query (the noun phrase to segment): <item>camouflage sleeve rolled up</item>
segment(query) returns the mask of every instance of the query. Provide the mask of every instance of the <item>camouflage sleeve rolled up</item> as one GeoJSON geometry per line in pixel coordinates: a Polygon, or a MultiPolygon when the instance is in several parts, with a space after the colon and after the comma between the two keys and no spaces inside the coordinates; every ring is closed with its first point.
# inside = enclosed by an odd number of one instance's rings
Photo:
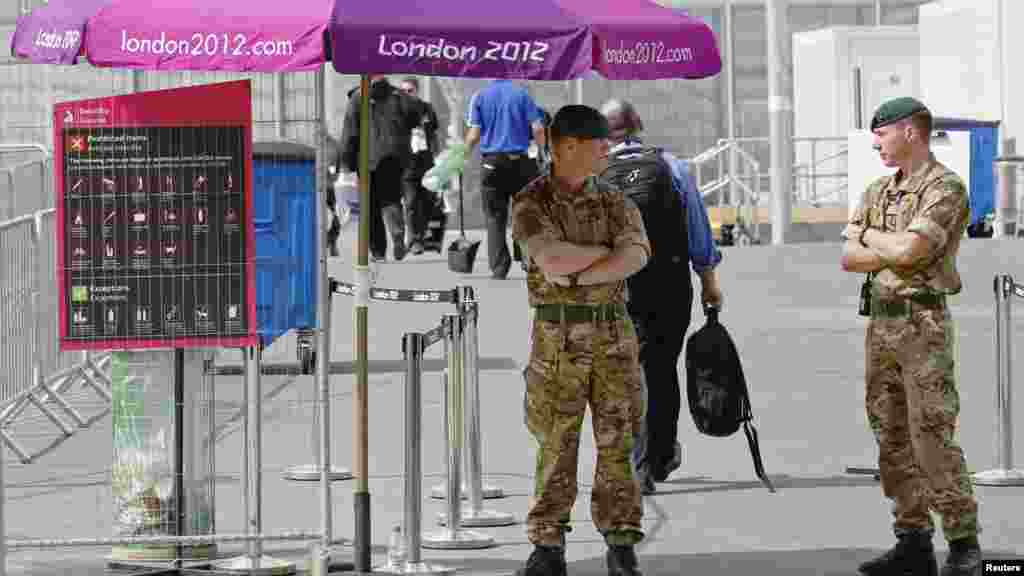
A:
{"type": "Polygon", "coordinates": [[[513,201],[511,210],[512,234],[513,240],[526,250],[528,255],[535,252],[544,245],[561,240],[559,230],[536,198],[530,194],[518,194],[513,201]]]}
{"type": "Polygon", "coordinates": [[[646,252],[648,259],[651,255],[652,251],[640,210],[634,202],[620,193],[614,193],[610,195],[611,200],[610,215],[610,230],[613,236],[613,245],[616,250],[623,248],[629,245],[636,245],[642,247],[646,252]]]}
{"type": "Polygon", "coordinates": [[[963,234],[969,215],[968,195],[963,181],[955,175],[948,174],[938,183],[930,187],[924,192],[919,211],[907,227],[906,231],[919,233],[929,240],[934,250],[942,250],[951,236],[958,237],[963,234]]]}
{"type": "Polygon", "coordinates": [[[858,240],[857,237],[852,236],[852,227],[863,228],[870,226],[869,209],[878,193],[878,191],[883,187],[885,178],[874,181],[867,189],[861,197],[857,207],[849,219],[848,224],[841,233],[841,237],[847,240],[858,240]]]}

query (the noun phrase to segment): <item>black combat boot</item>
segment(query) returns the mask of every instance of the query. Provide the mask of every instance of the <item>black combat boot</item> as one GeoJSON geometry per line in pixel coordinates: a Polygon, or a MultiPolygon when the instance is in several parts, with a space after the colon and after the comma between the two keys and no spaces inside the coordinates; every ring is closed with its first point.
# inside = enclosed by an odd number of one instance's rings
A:
{"type": "Polygon", "coordinates": [[[917,531],[897,535],[898,541],[894,547],[879,557],[859,565],[859,571],[866,576],[938,576],[938,569],[932,541],[932,531],[917,531]]]}
{"type": "Polygon", "coordinates": [[[545,546],[537,545],[524,566],[516,571],[516,576],[567,576],[567,570],[565,558],[565,551],[564,547],[552,546],[545,546]]]}
{"type": "Polygon", "coordinates": [[[963,539],[955,540],[949,543],[950,550],[940,576],[981,576],[982,555],[976,535],[963,539]]]}
{"type": "Polygon", "coordinates": [[[617,545],[610,545],[606,554],[606,560],[608,572],[608,576],[643,576],[637,567],[638,561],[633,546],[617,545]]]}

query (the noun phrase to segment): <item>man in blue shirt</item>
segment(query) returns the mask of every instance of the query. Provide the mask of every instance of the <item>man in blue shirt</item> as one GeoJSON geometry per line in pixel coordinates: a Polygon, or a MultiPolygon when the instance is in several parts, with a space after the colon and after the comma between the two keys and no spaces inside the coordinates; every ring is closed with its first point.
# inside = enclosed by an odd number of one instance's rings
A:
{"type": "MultiPolygon", "coordinates": [[[[687,246],[684,255],[676,259],[672,253],[659,255],[658,245],[654,243],[652,260],[642,274],[652,276],[629,291],[644,290],[643,295],[631,293],[628,306],[640,343],[640,362],[643,369],[647,411],[644,420],[644,432],[636,442],[633,458],[643,493],[654,493],[654,482],[664,482],[670,473],[681,465],[681,447],[676,438],[681,400],[678,365],[690,319],[693,295],[692,279],[689,270],[691,266],[701,280],[701,302],[707,306],[720,307],[723,299],[715,269],[723,257],[714,243],[706,208],[685,162],[666,152],[661,152],[661,158],[670,171],[670,178],[650,180],[652,186],[671,186],[671,191],[651,190],[651,203],[661,203],[653,198],[664,192],[676,194],[681,200],[685,223],[647,221],[645,213],[645,225],[653,241],[663,237],[664,246],[687,246]]],[[[627,101],[610,100],[601,108],[610,126],[610,163],[649,150],[639,137],[644,125],[634,107],[627,101]]]]}
{"type": "Polygon", "coordinates": [[[542,149],[544,145],[543,114],[524,88],[508,80],[503,79],[493,81],[474,96],[470,104],[466,140],[469,153],[479,143],[481,154],[481,191],[487,228],[488,262],[494,279],[504,279],[508,275],[512,260],[508,248],[506,235],[511,197],[539,175],[538,163],[527,155],[531,136],[542,149]]]}

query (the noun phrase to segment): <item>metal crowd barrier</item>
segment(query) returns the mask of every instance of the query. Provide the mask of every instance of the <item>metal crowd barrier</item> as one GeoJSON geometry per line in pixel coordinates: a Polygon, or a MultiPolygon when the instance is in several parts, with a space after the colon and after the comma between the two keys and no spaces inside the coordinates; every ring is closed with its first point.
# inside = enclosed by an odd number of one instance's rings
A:
{"type": "MultiPolygon", "coordinates": [[[[1024,470],[1015,469],[1013,462],[1012,376],[1012,358],[1013,354],[1012,339],[1013,328],[1012,309],[1013,296],[1024,298],[1024,285],[1015,283],[1010,275],[996,275],[993,284],[995,303],[995,350],[996,372],[996,438],[997,468],[976,473],[972,476],[973,484],[987,486],[1024,486],[1024,470]]],[[[880,480],[879,469],[872,467],[846,467],[846,474],[872,475],[876,480],[880,480]]]]}
{"type": "MultiPolygon", "coordinates": [[[[462,498],[470,501],[463,515],[465,526],[504,526],[514,524],[516,519],[509,515],[484,509],[480,500],[501,498],[505,496],[502,488],[483,484],[482,477],[479,413],[479,374],[480,368],[478,331],[479,303],[472,285],[443,290],[399,289],[373,287],[370,292],[371,299],[379,301],[453,304],[458,313],[469,319],[464,345],[466,370],[470,399],[465,406],[470,435],[467,439],[468,448],[462,460],[462,477],[467,480],[462,487],[462,498]]],[[[291,363],[259,363],[259,370],[261,375],[308,375],[316,363],[315,352],[311,346],[299,342],[297,349],[298,361],[291,363]],[[313,357],[302,357],[311,353],[313,357]]],[[[291,481],[308,482],[321,481],[321,448],[315,439],[313,464],[291,466],[282,472],[283,478],[291,481]]],[[[328,278],[329,294],[356,295],[357,285],[328,278]]],[[[244,376],[246,372],[243,365],[217,365],[212,368],[214,375],[244,376]]],[[[345,375],[354,373],[354,363],[329,361],[329,374],[345,375]]],[[[331,468],[328,472],[332,482],[352,479],[349,470],[331,468]]],[[[443,484],[433,488],[432,496],[437,499],[447,499],[447,486],[443,484]]],[[[312,424],[315,429],[325,424],[314,419],[312,424]]],[[[438,520],[443,525],[445,521],[443,514],[438,520]]],[[[315,431],[314,439],[321,436],[315,431]]],[[[328,310],[332,303],[329,297],[328,310]]]]}
{"type": "MultiPolygon", "coordinates": [[[[172,572],[207,573],[206,569],[212,566],[217,573],[276,574],[295,573],[293,564],[263,555],[263,541],[293,541],[314,543],[310,550],[309,563],[315,574],[326,574],[328,556],[324,547],[347,544],[345,540],[332,539],[329,517],[321,519],[323,526],[321,532],[285,532],[278,534],[265,534],[262,530],[261,496],[262,486],[260,471],[262,451],[261,438],[261,415],[260,372],[256,369],[262,349],[254,348],[244,349],[246,378],[243,399],[247,412],[244,423],[244,443],[242,472],[244,489],[243,511],[247,528],[245,534],[217,534],[162,536],[130,536],[107,538],[41,539],[7,540],[2,529],[4,525],[3,450],[0,448],[0,576],[6,575],[6,557],[8,551],[57,549],[63,548],[174,544],[180,546],[220,543],[247,543],[246,553],[238,557],[199,563],[190,570],[184,568],[181,553],[176,555],[172,572]]],[[[175,514],[176,533],[183,534],[184,514],[175,514]]],[[[211,442],[214,428],[213,413],[211,408],[208,422],[211,442]]],[[[331,567],[350,571],[354,566],[342,563],[331,567]]],[[[179,418],[182,412],[181,399],[176,397],[176,412],[179,418]]],[[[177,493],[182,494],[180,474],[176,474],[177,493]]],[[[213,391],[213,381],[208,381],[203,384],[213,391]]],[[[150,573],[169,573],[158,569],[150,573]]],[[[182,464],[179,460],[176,467],[180,470],[182,464]]],[[[211,461],[211,481],[214,474],[211,461]]]]}
{"type": "MultiPolygon", "coordinates": [[[[405,426],[403,506],[402,536],[405,554],[404,564],[400,566],[388,564],[373,571],[400,574],[454,574],[454,570],[445,566],[426,562],[422,557],[422,548],[447,550],[488,548],[496,545],[494,539],[486,535],[462,529],[461,484],[461,473],[465,418],[468,410],[464,385],[467,365],[466,326],[472,322],[462,313],[444,314],[440,325],[424,333],[410,332],[404,334],[402,346],[406,366],[405,383],[405,426]],[[447,481],[446,486],[447,520],[445,528],[437,532],[424,534],[422,527],[422,394],[423,358],[426,351],[437,342],[443,342],[443,352],[447,365],[444,375],[444,422],[446,446],[447,481]]],[[[470,414],[470,431],[474,428],[470,414]]]]}
{"type": "Polygon", "coordinates": [[[51,154],[45,145],[34,143],[20,143],[16,144],[0,144],[0,169],[6,176],[7,187],[0,195],[0,221],[7,220],[31,214],[38,211],[54,208],[50,185],[50,176],[52,172],[50,168],[51,154]],[[39,165],[39,190],[20,190],[18,175],[21,170],[39,165]],[[18,156],[12,166],[1,159],[9,154],[18,156]],[[19,159],[26,154],[30,155],[41,154],[42,158],[25,161],[19,159]]]}
{"type": "Polygon", "coordinates": [[[31,463],[58,446],[78,430],[87,428],[109,413],[111,383],[103,372],[110,355],[85,352],[73,354],[61,353],[58,346],[58,288],[56,274],[55,210],[47,209],[0,223],[0,357],[0,363],[5,375],[0,377],[0,441],[10,449],[23,464],[31,463]],[[29,408],[34,408],[51,424],[57,436],[48,444],[35,448],[21,445],[12,426],[29,408]],[[70,391],[80,381],[105,405],[98,414],[86,415],[74,406],[70,391]]]}
{"type": "Polygon", "coordinates": [[[1024,471],[1015,469],[1013,463],[1012,378],[1012,335],[1013,331],[1012,300],[1014,296],[1024,298],[1024,285],[1016,284],[1009,275],[997,275],[994,279],[993,285],[995,297],[995,323],[996,373],[997,377],[996,394],[996,412],[997,468],[977,473],[973,476],[974,484],[990,486],[1024,486],[1024,471]]]}

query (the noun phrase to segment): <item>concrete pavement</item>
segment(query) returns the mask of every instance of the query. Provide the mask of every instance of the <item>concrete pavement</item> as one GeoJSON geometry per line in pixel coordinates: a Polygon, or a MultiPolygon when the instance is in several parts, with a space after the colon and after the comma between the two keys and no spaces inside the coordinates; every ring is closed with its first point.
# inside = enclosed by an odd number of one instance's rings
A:
{"type": "MultiPolygon", "coordinates": [[[[889,506],[873,479],[843,474],[846,466],[873,466],[876,453],[863,413],[863,321],[856,313],[860,278],[839,271],[839,244],[808,244],[782,247],[728,248],[720,273],[727,300],[721,318],[738,345],[747,376],[766,469],[780,491],[772,495],[757,482],[742,433],[727,439],[699,437],[684,407],[679,436],[685,447],[683,467],[645,501],[645,527],[649,537],[639,548],[644,574],[800,575],[853,574],[857,564],[891,545],[889,506]]],[[[29,467],[7,463],[7,538],[109,536],[112,512],[109,500],[110,420],[29,467]]],[[[971,470],[989,469],[995,464],[993,315],[992,276],[997,273],[1024,274],[1018,242],[995,240],[965,240],[960,261],[966,289],[953,303],[960,343],[961,440],[971,470]]],[[[318,487],[281,481],[281,469],[311,461],[312,378],[264,377],[264,389],[281,388],[281,393],[265,403],[263,524],[268,532],[318,529],[318,487]]],[[[485,246],[481,246],[473,275],[449,273],[443,255],[429,254],[379,266],[378,286],[400,288],[448,288],[469,283],[481,298],[480,353],[501,368],[526,360],[529,324],[523,274],[517,267],[507,281],[490,280],[485,246]]],[[[507,498],[485,501],[485,507],[525,516],[532,487],[534,446],[522,423],[522,381],[517,369],[498,369],[481,374],[484,481],[504,488],[507,498]]],[[[370,374],[370,483],[376,560],[382,561],[389,531],[402,518],[403,374],[388,372],[370,374]]],[[[978,488],[985,550],[998,557],[1024,557],[1024,488],[978,488]]],[[[450,305],[374,302],[370,310],[370,360],[400,361],[402,332],[434,328],[450,305]]],[[[499,546],[479,551],[446,552],[423,550],[424,559],[457,567],[465,574],[511,574],[531,551],[522,524],[479,531],[492,535],[499,546]]],[[[568,551],[571,575],[604,574],[603,546],[589,519],[589,489],[595,461],[588,417],[580,451],[580,489],[568,551]]],[[[229,434],[218,447],[217,531],[241,532],[240,433],[229,434]]],[[[102,568],[103,549],[17,553],[9,559],[10,574],[90,574],[102,568]]],[[[424,377],[423,439],[424,495],[444,479],[439,375],[431,372],[424,377]]],[[[351,375],[333,376],[333,460],[347,467],[351,457],[351,375]]],[[[352,360],[352,316],[347,296],[336,296],[333,319],[333,360],[352,360]]],[[[351,483],[334,483],[334,536],[353,536],[351,483]]],[[[222,420],[237,407],[242,379],[222,376],[217,383],[222,420]]],[[[293,337],[287,336],[267,351],[266,361],[294,361],[293,337]]],[[[423,530],[437,530],[436,517],[445,503],[427,497],[424,503],[423,530]]],[[[1024,435],[1018,425],[1015,437],[1017,468],[1024,467],[1024,435]]],[[[301,558],[301,546],[267,546],[276,555],[301,558]]],[[[336,260],[331,271],[341,280],[351,280],[350,264],[336,260]]],[[[1024,411],[1023,394],[1016,394],[1014,410],[1018,420],[1024,411]]],[[[704,320],[695,306],[691,331],[704,320]]],[[[1016,314],[1015,329],[1024,324],[1024,314],[1016,314]]],[[[440,357],[439,344],[426,355],[440,357]]],[[[945,551],[940,531],[935,546],[945,551]]],[[[339,558],[351,552],[341,546],[339,558]]]]}

